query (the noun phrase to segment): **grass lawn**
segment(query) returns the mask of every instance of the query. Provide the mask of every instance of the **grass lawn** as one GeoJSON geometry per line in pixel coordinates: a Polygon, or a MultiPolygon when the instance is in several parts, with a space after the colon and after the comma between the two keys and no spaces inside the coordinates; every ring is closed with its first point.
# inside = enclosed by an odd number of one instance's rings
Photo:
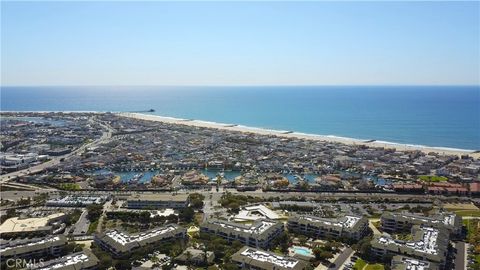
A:
{"type": "Polygon", "coordinates": [[[384,266],[380,264],[368,264],[365,269],[368,270],[384,270],[384,266]]]}
{"type": "Polygon", "coordinates": [[[104,226],[107,229],[113,229],[119,226],[119,223],[122,223],[115,220],[107,220],[104,226]]]}
{"type": "Polygon", "coordinates": [[[379,219],[381,217],[382,213],[377,212],[372,214],[371,214],[369,218],[370,219],[379,219]]]}
{"type": "Polygon", "coordinates": [[[364,259],[358,258],[353,267],[353,269],[358,270],[362,270],[367,264],[368,263],[363,260],[364,259]]]}
{"type": "Polygon", "coordinates": [[[58,186],[62,189],[65,190],[79,190],[81,188],[79,184],[75,183],[62,183],[58,186]]]}
{"type": "Polygon", "coordinates": [[[198,224],[202,223],[203,219],[203,215],[205,214],[199,213],[195,213],[194,218],[194,219],[198,224]]]}
{"type": "Polygon", "coordinates": [[[353,267],[354,270],[384,270],[384,266],[381,264],[369,264],[365,261],[363,259],[359,258],[355,263],[353,267]]]}
{"type": "Polygon", "coordinates": [[[411,241],[413,238],[412,234],[395,234],[394,236],[398,239],[400,240],[407,241],[411,241]]]}
{"type": "Polygon", "coordinates": [[[283,255],[282,256],[284,255],[280,248],[281,247],[277,247],[272,251],[275,253],[279,255],[283,255]]]}
{"type": "Polygon", "coordinates": [[[443,176],[424,175],[421,175],[420,177],[419,175],[419,180],[426,182],[443,182],[448,180],[448,178],[443,176]]]}
{"type": "Polygon", "coordinates": [[[478,210],[479,208],[472,203],[449,203],[444,205],[444,208],[450,211],[463,210],[478,210]]]}
{"type": "Polygon", "coordinates": [[[88,230],[88,232],[86,233],[91,234],[95,232],[98,225],[98,219],[97,221],[90,223],[88,230]]]}
{"type": "Polygon", "coordinates": [[[478,210],[459,210],[453,211],[458,215],[463,217],[466,216],[480,217],[480,210],[476,209],[478,210]]]}
{"type": "Polygon", "coordinates": [[[472,219],[468,220],[463,220],[463,225],[466,227],[467,231],[467,238],[473,236],[476,232],[476,225],[475,227],[476,220],[472,219]]]}

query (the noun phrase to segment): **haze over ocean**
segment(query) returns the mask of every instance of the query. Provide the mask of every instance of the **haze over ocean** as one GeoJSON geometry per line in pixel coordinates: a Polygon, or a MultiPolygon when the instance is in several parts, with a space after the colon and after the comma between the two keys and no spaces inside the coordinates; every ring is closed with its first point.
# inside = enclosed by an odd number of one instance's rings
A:
{"type": "Polygon", "coordinates": [[[480,148],[480,86],[275,86],[225,87],[221,86],[209,87],[170,87],[166,86],[130,87],[126,86],[114,87],[1,87],[1,111],[143,111],[153,108],[157,115],[245,125],[255,127],[364,139],[372,139],[397,143],[476,150],[480,148]]]}

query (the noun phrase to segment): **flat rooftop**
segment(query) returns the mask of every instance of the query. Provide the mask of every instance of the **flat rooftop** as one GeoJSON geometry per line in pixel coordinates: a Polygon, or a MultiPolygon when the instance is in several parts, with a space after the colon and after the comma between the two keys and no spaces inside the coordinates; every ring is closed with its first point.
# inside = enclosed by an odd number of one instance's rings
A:
{"type": "Polygon", "coordinates": [[[236,220],[255,220],[259,219],[266,218],[274,220],[275,219],[279,219],[279,215],[264,205],[255,205],[253,206],[249,206],[245,207],[242,209],[240,211],[235,217],[236,220]]]}
{"type": "Polygon", "coordinates": [[[232,260],[233,259],[238,262],[244,262],[257,267],[261,265],[263,269],[293,269],[300,264],[299,260],[294,258],[283,256],[253,248],[245,247],[232,256],[232,260]]]}
{"type": "Polygon", "coordinates": [[[52,199],[47,201],[46,203],[49,204],[58,204],[75,205],[79,204],[85,205],[96,204],[100,204],[104,202],[107,198],[107,196],[69,196],[71,195],[60,198],[52,199]]]}
{"type": "Polygon", "coordinates": [[[400,256],[398,255],[393,257],[392,262],[392,269],[395,270],[427,270],[432,269],[432,263],[426,261],[415,259],[410,257],[400,256]]]}
{"type": "Polygon", "coordinates": [[[224,228],[228,228],[238,232],[241,232],[249,234],[261,234],[271,227],[275,225],[277,223],[273,221],[261,220],[257,221],[253,224],[250,226],[246,226],[242,224],[240,224],[219,220],[214,220],[209,223],[214,224],[224,228]]]}
{"type": "Polygon", "coordinates": [[[46,228],[50,222],[54,219],[59,218],[65,215],[64,213],[56,213],[44,217],[32,218],[27,218],[23,219],[18,217],[14,217],[7,220],[2,224],[0,226],[0,234],[4,233],[27,232],[34,231],[46,228]]]}
{"type": "Polygon", "coordinates": [[[143,194],[139,195],[133,195],[128,198],[129,201],[173,201],[184,202],[188,200],[188,195],[186,194],[179,194],[175,195],[167,194],[143,194]]]}
{"type": "Polygon", "coordinates": [[[178,229],[178,227],[171,225],[167,225],[167,226],[160,228],[154,229],[148,232],[131,235],[129,235],[123,232],[116,230],[109,231],[104,234],[109,237],[113,240],[119,244],[124,246],[130,244],[130,243],[139,242],[174,231],[178,229]]]}
{"type": "Polygon", "coordinates": [[[81,269],[85,268],[92,267],[98,264],[98,260],[92,253],[85,251],[81,251],[83,252],[74,253],[54,260],[43,262],[40,267],[36,268],[37,267],[30,267],[30,269],[42,270],[65,269],[81,269]]]}
{"type": "Polygon", "coordinates": [[[418,240],[408,241],[404,241],[396,240],[390,237],[382,236],[377,239],[378,243],[385,245],[389,245],[404,246],[409,248],[415,251],[427,254],[438,255],[439,249],[437,242],[439,234],[439,230],[434,228],[428,227],[421,227],[420,232],[420,236],[418,240]]]}
{"type": "Polygon", "coordinates": [[[386,215],[392,215],[392,217],[397,218],[402,218],[412,220],[419,221],[423,223],[438,224],[443,224],[449,226],[455,226],[455,222],[456,214],[452,213],[447,213],[439,214],[432,216],[424,216],[408,213],[389,213],[386,215]]]}
{"type": "Polygon", "coordinates": [[[355,225],[361,218],[356,216],[347,215],[343,217],[337,218],[324,218],[312,216],[304,215],[296,217],[300,220],[306,220],[310,222],[320,223],[325,225],[327,226],[331,226],[345,228],[353,228],[355,225]]]}
{"type": "Polygon", "coordinates": [[[0,253],[4,254],[9,251],[13,250],[26,249],[26,250],[33,249],[38,246],[40,246],[46,244],[52,244],[56,242],[61,243],[66,243],[66,238],[62,235],[58,235],[56,236],[48,236],[44,238],[40,238],[24,239],[9,241],[4,241],[2,240],[0,247],[0,253]]]}

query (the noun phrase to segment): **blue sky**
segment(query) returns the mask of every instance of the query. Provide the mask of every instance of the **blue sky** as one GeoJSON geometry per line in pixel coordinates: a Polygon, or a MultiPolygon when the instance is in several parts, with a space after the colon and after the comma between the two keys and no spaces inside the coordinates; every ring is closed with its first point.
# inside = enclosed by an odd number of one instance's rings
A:
{"type": "Polygon", "coordinates": [[[390,84],[397,85],[430,84],[437,85],[480,84],[480,2],[242,2],[5,2],[1,2],[1,73],[2,85],[325,85],[390,84]]]}

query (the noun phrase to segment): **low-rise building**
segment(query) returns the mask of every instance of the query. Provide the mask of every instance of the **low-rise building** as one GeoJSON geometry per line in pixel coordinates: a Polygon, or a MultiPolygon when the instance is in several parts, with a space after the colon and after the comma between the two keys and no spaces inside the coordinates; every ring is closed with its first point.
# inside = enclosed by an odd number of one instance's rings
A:
{"type": "Polygon", "coordinates": [[[368,218],[349,215],[337,218],[323,218],[306,215],[299,215],[289,218],[288,223],[288,229],[293,232],[310,236],[321,238],[344,238],[358,240],[368,234],[368,218]]]}
{"type": "Polygon", "coordinates": [[[170,224],[163,227],[157,228],[144,232],[130,235],[124,232],[115,229],[100,233],[95,235],[94,240],[101,248],[113,254],[114,256],[119,257],[130,254],[131,252],[140,247],[143,247],[169,241],[182,240],[186,238],[186,229],[174,224],[170,224]]]}
{"type": "Polygon", "coordinates": [[[88,250],[84,250],[84,251],[71,254],[56,259],[38,263],[27,268],[27,269],[38,270],[92,270],[97,268],[99,261],[97,257],[93,253],[88,250]]]}
{"type": "Polygon", "coordinates": [[[371,242],[373,254],[380,257],[384,257],[388,255],[403,255],[426,261],[437,263],[440,268],[444,267],[446,262],[449,242],[449,234],[446,230],[430,227],[423,227],[416,225],[412,227],[412,240],[404,241],[395,239],[390,236],[384,236],[384,235],[375,237],[371,242]]]}
{"type": "Polygon", "coordinates": [[[168,208],[179,209],[187,207],[189,203],[188,194],[178,194],[173,196],[169,194],[144,194],[142,195],[135,195],[130,197],[127,201],[127,207],[134,209],[155,209],[168,208]]]}
{"type": "Polygon", "coordinates": [[[13,217],[7,220],[0,225],[0,237],[5,238],[26,236],[37,235],[44,235],[53,233],[55,228],[54,223],[58,222],[64,219],[67,216],[63,213],[56,213],[43,217],[27,218],[13,217]]]}
{"type": "Polygon", "coordinates": [[[80,207],[87,206],[93,204],[102,204],[107,200],[108,196],[73,196],[69,195],[64,197],[47,200],[46,203],[47,206],[60,207],[80,207]]]}
{"type": "Polygon", "coordinates": [[[31,238],[12,240],[0,240],[0,253],[3,260],[10,258],[36,258],[41,257],[46,255],[55,256],[59,256],[63,250],[67,243],[67,238],[63,235],[58,235],[54,236],[49,236],[42,238],[31,238]]]}
{"type": "Polygon", "coordinates": [[[235,217],[235,221],[253,221],[259,219],[265,219],[276,220],[280,218],[280,216],[276,213],[264,205],[260,204],[256,205],[252,205],[244,207],[243,207],[235,217]]]}
{"type": "Polygon", "coordinates": [[[473,182],[469,184],[469,190],[471,195],[476,197],[480,196],[480,182],[473,182]]]}
{"type": "Polygon", "coordinates": [[[295,258],[284,256],[279,255],[271,252],[265,251],[250,247],[245,246],[239,250],[239,251],[232,255],[231,260],[238,265],[239,269],[251,269],[274,270],[272,269],[281,270],[301,270],[305,269],[308,265],[307,263],[301,260],[295,258]]]}
{"type": "Polygon", "coordinates": [[[391,267],[392,270],[437,270],[439,266],[435,263],[430,262],[416,259],[408,257],[397,255],[392,258],[391,267]]]}
{"type": "Polygon", "coordinates": [[[262,248],[266,249],[271,246],[272,241],[281,233],[284,231],[284,227],[282,223],[266,219],[256,220],[252,225],[248,226],[242,224],[219,220],[214,219],[203,223],[200,228],[200,232],[212,234],[221,237],[230,242],[237,240],[243,244],[248,246],[262,248]]]}
{"type": "Polygon", "coordinates": [[[22,154],[5,153],[1,153],[0,156],[0,164],[3,165],[8,166],[12,166],[24,164],[28,164],[36,161],[38,156],[38,155],[34,153],[22,154]]]}
{"type": "Polygon", "coordinates": [[[381,217],[381,226],[382,230],[389,233],[398,232],[406,232],[411,230],[412,226],[417,225],[423,225],[438,228],[444,228],[448,230],[452,235],[460,235],[462,231],[462,218],[454,213],[438,213],[434,215],[428,216],[423,216],[419,214],[415,214],[402,212],[396,213],[388,212],[384,212],[381,217]]]}

